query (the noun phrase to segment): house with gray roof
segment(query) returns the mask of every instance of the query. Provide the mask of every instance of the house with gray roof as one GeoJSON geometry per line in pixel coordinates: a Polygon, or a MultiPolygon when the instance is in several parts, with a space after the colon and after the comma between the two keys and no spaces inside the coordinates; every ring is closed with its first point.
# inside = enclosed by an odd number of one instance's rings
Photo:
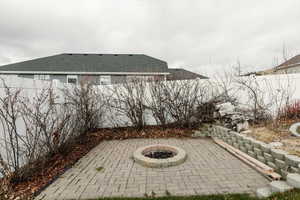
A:
{"type": "Polygon", "coordinates": [[[26,61],[22,62],[5,65],[0,67],[0,74],[11,75],[17,75],[18,77],[38,79],[41,80],[59,80],[65,83],[78,83],[81,81],[91,81],[97,84],[111,84],[124,82],[132,78],[136,78],[165,80],[170,73],[168,70],[168,66],[166,62],[143,54],[81,54],[65,53],[26,61]]]}
{"type": "Polygon", "coordinates": [[[167,80],[183,80],[200,79],[208,79],[208,77],[201,75],[197,73],[192,72],[185,69],[179,68],[170,68],[167,70],[171,73],[168,75],[167,76],[167,80]]]}
{"type": "Polygon", "coordinates": [[[281,64],[273,68],[261,71],[256,72],[252,72],[245,75],[252,75],[250,74],[259,75],[277,74],[285,74],[300,73],[300,55],[297,55],[287,60],[281,64]]]}
{"type": "Polygon", "coordinates": [[[274,68],[274,72],[277,74],[294,73],[300,73],[300,55],[296,55],[298,56],[295,56],[288,60],[278,66],[274,68]]]}

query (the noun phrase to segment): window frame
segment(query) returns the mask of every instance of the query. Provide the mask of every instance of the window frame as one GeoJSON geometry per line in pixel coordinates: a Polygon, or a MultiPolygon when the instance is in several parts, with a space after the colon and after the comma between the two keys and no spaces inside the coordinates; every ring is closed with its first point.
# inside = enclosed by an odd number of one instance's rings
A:
{"type": "Polygon", "coordinates": [[[48,74],[34,74],[34,80],[50,80],[50,75],[48,74]]]}
{"type": "Polygon", "coordinates": [[[100,75],[99,78],[99,84],[102,85],[110,85],[111,83],[111,77],[112,79],[111,75],[100,75]],[[108,80],[105,81],[101,80],[104,78],[108,80]]]}
{"type": "Polygon", "coordinates": [[[70,84],[78,84],[78,75],[67,75],[67,83],[70,84]],[[76,79],[76,83],[70,82],[69,83],[69,79],[76,79]]]}

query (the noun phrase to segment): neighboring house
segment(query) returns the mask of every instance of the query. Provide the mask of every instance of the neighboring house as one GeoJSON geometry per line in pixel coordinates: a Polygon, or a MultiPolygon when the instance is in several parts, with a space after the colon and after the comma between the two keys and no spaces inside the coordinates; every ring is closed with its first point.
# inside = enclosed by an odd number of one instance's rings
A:
{"type": "Polygon", "coordinates": [[[300,73],[300,55],[296,55],[298,56],[295,56],[281,64],[271,69],[266,70],[257,72],[254,72],[246,74],[247,75],[253,74],[258,75],[278,74],[285,74],[296,73],[300,73]]]}
{"type": "Polygon", "coordinates": [[[293,73],[300,73],[300,55],[296,55],[298,56],[295,56],[285,62],[274,68],[274,73],[278,74],[293,73]]]}
{"type": "Polygon", "coordinates": [[[168,71],[171,74],[167,75],[167,80],[182,80],[199,79],[207,79],[209,78],[202,75],[180,68],[169,68],[168,71]]]}
{"type": "Polygon", "coordinates": [[[71,53],[67,54],[62,54],[46,57],[35,59],[17,63],[5,65],[0,67],[0,74],[11,75],[17,75],[18,77],[31,78],[41,80],[59,80],[65,83],[73,83],[77,84],[81,81],[91,81],[97,84],[108,84],[121,83],[136,77],[146,79],[165,80],[169,74],[168,67],[166,62],[143,54],[76,54],[71,53]]]}

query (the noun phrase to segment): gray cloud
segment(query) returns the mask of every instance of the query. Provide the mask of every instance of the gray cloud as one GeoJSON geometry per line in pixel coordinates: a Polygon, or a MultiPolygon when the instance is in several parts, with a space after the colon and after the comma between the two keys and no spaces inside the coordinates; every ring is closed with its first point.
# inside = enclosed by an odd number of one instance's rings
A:
{"type": "Polygon", "coordinates": [[[99,0],[79,1],[65,0],[55,1],[45,0],[41,1],[35,0],[20,1],[16,0],[0,0],[0,64],[4,64],[42,56],[65,52],[131,53],[143,53],[166,60],[170,67],[184,67],[191,70],[210,75],[216,70],[228,69],[238,58],[245,69],[259,69],[271,67],[276,57],[280,60],[283,43],[290,51],[291,55],[300,53],[299,23],[300,15],[299,9],[300,1],[296,0],[275,1],[265,0],[240,1],[234,0],[190,0],[186,1],[174,0],[166,0],[162,1],[156,0],[119,0],[103,1],[99,0]]]}

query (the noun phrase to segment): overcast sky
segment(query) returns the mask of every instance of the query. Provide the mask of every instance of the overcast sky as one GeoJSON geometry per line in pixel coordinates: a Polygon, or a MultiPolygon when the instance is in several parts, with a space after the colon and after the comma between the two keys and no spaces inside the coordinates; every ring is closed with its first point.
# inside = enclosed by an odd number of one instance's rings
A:
{"type": "Polygon", "coordinates": [[[283,45],[287,49],[290,56],[300,54],[300,0],[294,0],[184,0],[83,0],[0,0],[0,65],[49,55],[67,52],[72,53],[139,53],[146,54],[167,61],[170,67],[183,67],[209,76],[218,70],[229,69],[238,59],[245,71],[268,68],[275,64],[277,59],[281,62],[283,45]]]}

